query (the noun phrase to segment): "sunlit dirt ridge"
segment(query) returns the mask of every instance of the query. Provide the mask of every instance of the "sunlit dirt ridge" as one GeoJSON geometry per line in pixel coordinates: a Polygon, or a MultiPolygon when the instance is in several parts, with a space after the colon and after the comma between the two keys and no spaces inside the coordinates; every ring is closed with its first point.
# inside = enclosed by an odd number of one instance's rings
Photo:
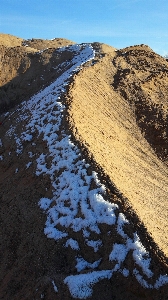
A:
{"type": "MultiPolygon", "coordinates": [[[[168,226],[168,171],[166,166],[162,161],[158,159],[156,154],[144,137],[143,133],[138,126],[136,120],[138,107],[140,100],[138,101],[138,88],[130,86],[137,80],[135,71],[133,77],[129,78],[129,74],[133,72],[131,66],[128,72],[128,66],[127,61],[121,58],[121,53],[111,48],[110,51],[106,52],[101,59],[98,59],[94,65],[86,67],[75,77],[71,88],[69,92],[69,96],[71,100],[70,109],[70,116],[73,126],[73,130],[81,142],[85,144],[96,160],[110,177],[120,191],[126,196],[151,235],[164,253],[168,256],[168,238],[167,234],[168,226]],[[120,80],[116,83],[116,75],[123,67],[123,72],[127,70],[127,76],[125,83],[124,78],[122,86],[120,80]],[[127,99],[115,90],[120,89],[120,84],[123,90],[128,89],[131,96],[131,100],[127,99]],[[116,68],[116,61],[120,61],[120,68],[116,68]],[[125,84],[130,81],[128,88],[125,84]],[[134,99],[136,99],[138,104],[135,103],[134,99]]],[[[134,50],[142,52],[150,52],[151,57],[155,56],[151,50],[146,49],[147,47],[143,45],[127,49],[123,51],[123,56],[134,50]]],[[[168,105],[167,94],[163,100],[155,97],[155,101],[158,102],[158,106],[164,107],[163,114],[166,115],[168,105]]],[[[167,91],[168,83],[167,73],[164,77],[166,83],[162,92],[167,91]]],[[[167,137],[165,133],[165,154],[167,156],[167,137]]],[[[144,82],[147,70],[142,75],[138,73],[137,77],[143,77],[144,82]]],[[[159,125],[163,127],[166,133],[167,122],[159,125]]],[[[167,67],[167,63],[164,59],[160,58],[165,68],[167,67]]],[[[151,95],[150,103],[151,111],[153,104],[151,95]]],[[[158,119],[151,120],[154,126],[158,119]]],[[[134,68],[139,69],[134,60],[134,68]]],[[[146,118],[145,113],[145,103],[144,104],[144,119],[146,118]]],[[[136,53],[138,62],[140,57],[136,53]]],[[[145,96],[143,94],[143,101],[145,102],[145,96]]],[[[146,129],[148,124],[144,121],[146,129]]],[[[148,107],[149,98],[146,101],[148,107]]]]}

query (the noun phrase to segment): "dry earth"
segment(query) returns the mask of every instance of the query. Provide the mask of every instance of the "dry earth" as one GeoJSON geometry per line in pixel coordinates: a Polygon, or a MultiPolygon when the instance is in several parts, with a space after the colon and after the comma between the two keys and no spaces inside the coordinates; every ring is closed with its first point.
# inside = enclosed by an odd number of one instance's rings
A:
{"type": "MultiPolygon", "coordinates": [[[[130,225],[127,229],[130,235],[136,230],[152,259],[152,269],[157,277],[160,273],[164,274],[168,273],[168,239],[167,235],[168,225],[168,171],[167,167],[168,133],[168,62],[144,45],[130,47],[120,50],[94,42],[93,47],[97,52],[97,56],[91,63],[87,63],[73,78],[67,92],[67,96],[63,100],[69,110],[65,114],[62,126],[67,133],[71,133],[81,149],[83,157],[90,163],[90,171],[95,168],[103,182],[108,187],[107,198],[121,206],[123,211],[130,221],[130,225]]],[[[0,35],[0,65],[1,72],[0,105],[1,113],[8,110],[14,114],[9,118],[0,117],[0,136],[4,142],[0,153],[6,158],[1,163],[0,181],[1,191],[1,225],[1,243],[0,254],[2,258],[0,268],[0,298],[5,300],[46,299],[73,299],[68,290],[62,283],[62,279],[73,271],[75,266],[69,263],[74,260],[74,251],[62,247],[62,243],[49,239],[44,235],[43,230],[46,219],[38,206],[39,199],[44,196],[51,198],[52,188],[49,176],[35,176],[35,159],[31,167],[25,170],[25,164],[29,162],[28,152],[32,151],[31,143],[26,142],[19,160],[14,152],[15,142],[8,139],[5,135],[11,124],[15,125],[19,114],[15,110],[16,104],[28,98],[55,79],[63,72],[63,68],[59,69],[59,65],[65,61],[72,59],[72,53],[57,54],[56,48],[74,43],[63,39],[56,39],[52,41],[34,39],[27,41],[7,35],[0,35]],[[59,291],[56,295],[50,280],[56,280],[59,291]],[[21,171],[14,175],[16,167],[21,171]]],[[[164,300],[168,299],[168,285],[155,290],[144,289],[134,278],[127,278],[117,273],[110,281],[104,280],[94,286],[93,299],[137,300],[142,299],[164,300]]],[[[34,136],[37,153],[47,153],[46,143],[40,137],[34,136]]],[[[107,255],[111,246],[106,240],[107,246],[103,254],[105,258],[101,268],[105,268],[108,259],[107,255]]],[[[83,251],[89,261],[93,254],[84,244],[83,251]]],[[[125,263],[129,269],[134,267],[130,256],[125,263]]],[[[102,235],[108,229],[102,227],[102,235]]],[[[120,239],[114,234],[114,241],[120,239]]]]}
{"type": "Polygon", "coordinates": [[[8,110],[10,107],[14,106],[24,100],[29,98],[43,88],[60,75],[62,71],[59,65],[65,61],[72,58],[72,53],[64,53],[62,57],[56,50],[56,48],[66,46],[70,44],[74,44],[74,42],[64,39],[43,40],[39,39],[24,40],[5,34],[0,34],[0,108],[1,112],[8,110]]]}
{"type": "Polygon", "coordinates": [[[168,182],[168,170],[166,165],[163,161],[159,160],[155,153],[160,157],[167,158],[168,142],[168,137],[167,133],[168,129],[167,119],[168,103],[168,63],[147,47],[143,46],[132,47],[118,51],[112,50],[99,60],[91,67],[86,67],[75,77],[73,82],[69,91],[70,103],[70,108],[69,112],[74,134],[88,149],[93,155],[96,162],[103,168],[105,172],[115,184],[119,190],[128,200],[155,241],[167,257],[168,255],[168,182]],[[155,63],[152,61],[155,57],[155,63]],[[151,147],[147,141],[150,141],[151,147]],[[163,81],[159,78],[163,77],[163,81]]]}

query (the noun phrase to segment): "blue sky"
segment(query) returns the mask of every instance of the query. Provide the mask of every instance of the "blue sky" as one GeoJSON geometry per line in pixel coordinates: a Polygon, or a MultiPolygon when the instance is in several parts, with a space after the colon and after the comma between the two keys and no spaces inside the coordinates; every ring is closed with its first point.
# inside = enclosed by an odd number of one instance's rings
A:
{"type": "Polygon", "coordinates": [[[74,41],[78,43],[98,41],[120,48],[141,43],[149,45],[155,52],[164,55],[168,53],[168,0],[0,0],[0,32],[12,34],[24,38],[40,38],[49,39],[57,37],[63,37],[74,41]]]}

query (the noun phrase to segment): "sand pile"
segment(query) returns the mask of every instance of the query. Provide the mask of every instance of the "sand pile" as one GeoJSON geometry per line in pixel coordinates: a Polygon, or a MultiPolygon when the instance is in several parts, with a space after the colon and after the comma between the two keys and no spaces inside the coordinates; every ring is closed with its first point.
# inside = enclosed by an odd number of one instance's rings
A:
{"type": "Polygon", "coordinates": [[[168,106],[167,93],[167,61],[153,52],[149,47],[143,45],[117,50],[110,46],[98,43],[77,45],[65,39],[42,40],[38,39],[24,40],[7,35],[2,35],[0,40],[1,44],[2,65],[0,109],[0,160],[1,238],[0,292],[3,299],[87,299],[101,300],[115,298],[120,300],[155,299],[168,299],[167,220],[168,215],[167,124],[167,110],[168,106]],[[69,42],[72,46],[65,47],[69,42]]]}
{"type": "Polygon", "coordinates": [[[64,62],[67,59],[73,59],[70,53],[63,54],[63,56],[56,52],[56,48],[66,46],[69,44],[74,44],[74,42],[64,39],[43,40],[37,39],[25,40],[4,34],[0,34],[0,52],[1,56],[0,67],[0,108],[1,112],[5,111],[33,95],[43,88],[56,78],[61,72],[60,64],[64,62]]]}
{"type": "Polygon", "coordinates": [[[167,96],[168,78],[166,72],[168,65],[165,60],[154,53],[147,46],[136,46],[106,54],[93,65],[85,68],[75,77],[73,82],[69,91],[70,104],[70,108],[69,112],[74,134],[89,151],[93,156],[96,161],[115,184],[120,191],[128,200],[155,241],[163,252],[168,256],[168,237],[166,233],[168,229],[168,170],[165,164],[156,155],[167,157],[168,144],[167,127],[167,118],[168,100],[167,96]],[[150,139],[151,147],[145,138],[150,139]],[[148,89],[148,97],[144,96],[148,89]],[[152,83],[156,87],[152,90],[152,83]],[[164,97],[159,97],[161,92],[164,97]],[[157,149],[154,147],[157,143],[157,149]]]}

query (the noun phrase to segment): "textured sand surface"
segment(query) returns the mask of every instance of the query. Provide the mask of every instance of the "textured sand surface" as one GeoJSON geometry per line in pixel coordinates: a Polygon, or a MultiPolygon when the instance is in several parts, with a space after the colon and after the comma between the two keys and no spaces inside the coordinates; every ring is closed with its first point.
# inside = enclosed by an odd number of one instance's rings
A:
{"type": "Polygon", "coordinates": [[[136,212],[155,241],[163,252],[168,256],[168,238],[167,234],[168,230],[168,171],[166,167],[157,157],[153,150],[142,135],[136,123],[135,116],[130,106],[112,87],[112,83],[116,70],[112,62],[116,55],[115,50],[112,53],[108,54],[93,66],[84,69],[76,76],[69,92],[69,97],[71,98],[70,113],[70,117],[74,133],[78,138],[89,150],[93,155],[96,161],[101,165],[112,181],[130,202],[133,208],[136,212]]]}

